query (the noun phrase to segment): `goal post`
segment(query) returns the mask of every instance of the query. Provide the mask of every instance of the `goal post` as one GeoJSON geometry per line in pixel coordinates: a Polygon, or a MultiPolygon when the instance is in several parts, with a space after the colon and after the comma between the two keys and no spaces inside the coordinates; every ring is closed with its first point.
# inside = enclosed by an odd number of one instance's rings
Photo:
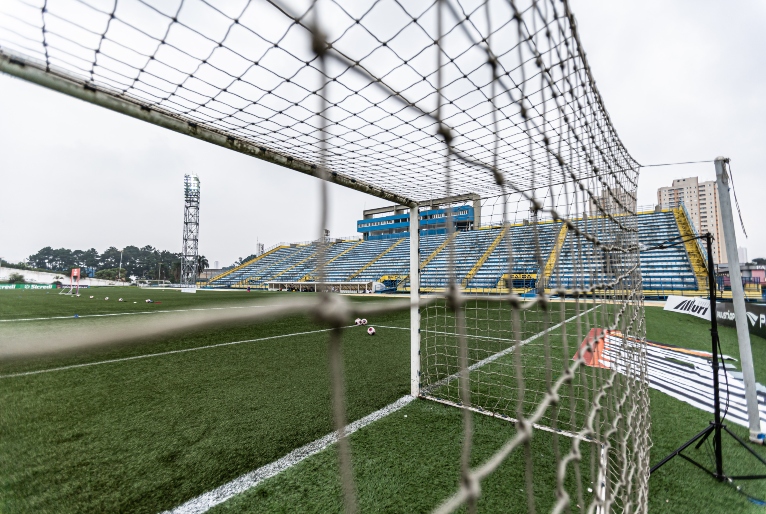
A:
{"type": "Polygon", "coordinates": [[[410,377],[411,384],[410,393],[413,397],[418,397],[420,393],[420,304],[420,248],[419,207],[413,205],[409,212],[409,239],[410,247],[409,251],[410,303],[410,360],[411,364],[410,377]]]}

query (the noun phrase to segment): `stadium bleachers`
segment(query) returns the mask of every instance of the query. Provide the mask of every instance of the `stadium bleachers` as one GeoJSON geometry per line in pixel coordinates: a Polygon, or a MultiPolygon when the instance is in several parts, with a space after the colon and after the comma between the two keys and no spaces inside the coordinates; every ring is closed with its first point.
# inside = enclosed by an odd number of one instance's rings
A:
{"type": "MultiPolygon", "coordinates": [[[[512,250],[512,274],[536,275],[540,274],[540,264],[535,260],[536,244],[540,246],[540,254],[547,257],[551,252],[555,238],[561,228],[561,223],[545,223],[537,225],[525,225],[510,227],[510,235],[512,250]],[[538,243],[534,241],[536,231],[538,243]]],[[[500,280],[508,271],[508,245],[500,244],[481,267],[467,286],[471,288],[494,288],[501,287],[500,280]]],[[[494,230],[496,236],[500,230],[494,230]]]]}
{"type": "MultiPolygon", "coordinates": [[[[515,291],[523,292],[542,283],[548,288],[585,289],[598,282],[612,279],[629,265],[617,256],[613,258],[558,222],[543,222],[510,226],[508,232],[512,247],[512,277],[508,276],[508,247],[501,227],[490,227],[455,233],[451,246],[446,244],[447,234],[421,236],[421,286],[425,292],[446,287],[450,247],[454,253],[454,279],[470,292],[507,292],[507,279],[511,277],[515,291]],[[544,261],[540,262],[535,258],[537,246],[544,261]]],[[[668,211],[641,213],[636,219],[641,249],[640,256],[644,290],[657,294],[698,290],[706,284],[700,284],[687,250],[683,244],[659,249],[655,247],[680,235],[678,212],[668,211]]],[[[325,281],[383,282],[391,289],[406,291],[409,287],[409,237],[394,239],[340,241],[329,244],[326,250],[325,281]]],[[[268,281],[294,282],[301,281],[314,281],[319,255],[319,245],[315,243],[293,245],[280,245],[250,262],[229,270],[208,283],[208,287],[248,287],[263,288],[268,281]]],[[[592,234],[604,242],[603,225],[608,222],[600,217],[575,221],[579,230],[592,234]]]]}
{"type": "MultiPolygon", "coordinates": [[[[643,286],[644,290],[692,290],[708,286],[704,284],[699,284],[684,245],[680,245],[669,248],[655,249],[649,251],[642,251],[640,255],[643,286]]],[[[656,247],[662,243],[681,235],[672,211],[641,215],[638,226],[640,243],[646,248],[656,247]]]]}
{"type": "MultiPolygon", "coordinates": [[[[325,271],[327,281],[348,281],[352,275],[353,275],[385,251],[395,244],[400,243],[398,239],[365,240],[350,251],[328,265],[325,271]]],[[[362,281],[361,277],[356,280],[362,281]]]]}
{"type": "MultiPolygon", "coordinates": [[[[678,291],[698,289],[698,282],[683,244],[661,249],[656,247],[662,243],[680,237],[680,232],[673,212],[642,213],[637,217],[640,248],[640,266],[642,274],[643,288],[661,291],[673,290],[678,291]]],[[[570,231],[567,236],[561,251],[560,263],[548,283],[552,288],[561,287],[568,289],[587,289],[597,282],[613,280],[621,271],[620,266],[609,266],[604,252],[594,248],[592,243],[570,231]]],[[[599,232],[605,222],[601,219],[593,220],[577,220],[576,225],[579,230],[594,235],[601,241],[608,242],[607,238],[599,232]]],[[[615,256],[614,262],[620,263],[619,256],[615,256]]],[[[623,267],[630,263],[621,263],[623,267]]]]}

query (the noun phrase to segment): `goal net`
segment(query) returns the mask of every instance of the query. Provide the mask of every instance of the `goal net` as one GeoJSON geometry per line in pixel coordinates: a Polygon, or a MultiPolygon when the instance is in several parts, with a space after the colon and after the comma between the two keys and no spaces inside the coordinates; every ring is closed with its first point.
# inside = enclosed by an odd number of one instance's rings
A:
{"type": "MultiPolygon", "coordinates": [[[[525,490],[528,511],[646,512],[650,441],[643,314],[636,220],[636,194],[639,166],[620,141],[592,77],[568,1],[547,0],[363,0],[154,1],[150,0],[8,0],[0,5],[0,71],[163,127],[322,179],[319,240],[324,248],[328,208],[325,182],[333,182],[410,208],[410,273],[397,287],[411,296],[410,307],[375,307],[412,310],[413,392],[421,397],[462,408],[464,429],[461,473],[453,496],[445,499],[438,511],[474,510],[482,495],[480,484],[514,454],[524,465],[524,481],[507,487],[525,490]],[[480,414],[496,417],[516,427],[505,445],[477,466],[473,460],[473,422],[480,414]],[[549,441],[552,451],[542,466],[532,450],[532,437],[549,441]]],[[[304,305],[333,326],[330,349],[335,422],[339,432],[339,466],[346,510],[356,510],[351,450],[342,432],[345,422],[340,326],[361,312],[325,291],[322,300],[304,305]]],[[[313,276],[321,283],[331,258],[320,250],[313,276]]]]}

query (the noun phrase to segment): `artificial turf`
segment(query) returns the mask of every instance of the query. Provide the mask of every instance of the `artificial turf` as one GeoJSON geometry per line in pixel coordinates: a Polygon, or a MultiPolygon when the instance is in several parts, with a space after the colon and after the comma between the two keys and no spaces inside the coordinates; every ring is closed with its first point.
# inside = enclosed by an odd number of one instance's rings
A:
{"type": "Polygon", "coordinates": [[[87,315],[159,311],[179,309],[212,307],[245,303],[257,298],[269,297],[269,293],[261,292],[200,290],[195,294],[180,293],[177,289],[142,288],[134,287],[100,287],[80,289],[80,296],[58,294],[59,290],[51,290],[13,289],[0,291],[0,320],[37,318],[42,317],[70,317],[87,315]],[[145,303],[148,298],[159,303],[145,303]],[[119,302],[118,298],[123,298],[124,302],[119,302]]]}
{"type": "MultiPolygon", "coordinates": [[[[0,380],[0,512],[160,511],[174,506],[267,463],[331,431],[326,334],[316,333],[0,380]]],[[[351,436],[356,487],[363,512],[427,512],[454,491],[457,484],[461,433],[461,411],[429,401],[419,400],[351,436]]],[[[409,332],[381,327],[408,327],[409,313],[398,312],[375,317],[379,335],[371,339],[359,328],[344,329],[348,420],[358,419],[409,392],[409,332]]],[[[180,336],[155,338],[121,346],[77,351],[66,354],[0,362],[0,375],[126,357],[323,329],[309,318],[293,317],[260,324],[202,330],[180,336]]],[[[72,315],[72,305],[84,315],[160,307],[164,309],[201,308],[246,301],[269,294],[204,292],[189,296],[175,291],[152,291],[151,296],[162,304],[132,304],[148,294],[143,289],[96,290],[100,296],[121,296],[128,301],[117,303],[54,295],[41,291],[0,291],[0,319],[72,315]]],[[[216,508],[223,512],[341,511],[335,452],[330,448],[216,508]]],[[[650,479],[650,512],[755,512],[761,510],[730,485],[718,484],[688,463],[675,459],[650,479]]],[[[651,390],[653,463],[705,426],[711,415],[651,390]]],[[[522,512],[526,510],[522,452],[517,452],[482,485],[481,512],[522,512]]],[[[705,321],[647,307],[647,338],[690,348],[709,349],[709,335],[705,321]]],[[[548,510],[553,500],[552,436],[538,431],[532,445],[536,480],[534,494],[539,512],[548,510]]],[[[512,424],[476,414],[474,463],[480,463],[514,433],[512,424]]],[[[753,461],[724,440],[726,463],[741,472],[755,472],[753,461]]],[[[109,329],[110,317],[25,322],[66,330],[70,323],[91,323],[109,329]]],[[[757,379],[766,380],[766,341],[752,337],[757,379]]],[[[723,352],[738,356],[735,330],[721,327],[723,352]]],[[[766,498],[766,488],[756,482],[741,486],[755,497],[766,498]]],[[[738,435],[746,436],[746,430],[733,426],[738,435]]],[[[0,322],[0,339],[6,327],[0,322]]],[[[568,490],[576,490],[570,479],[568,490]]]]}
{"type": "MultiPolygon", "coordinates": [[[[458,483],[461,416],[456,409],[420,400],[393,415],[351,436],[356,485],[362,510],[370,512],[421,512],[430,510],[455,491],[458,483]]],[[[748,499],[744,492],[757,499],[766,499],[766,484],[759,482],[719,483],[687,462],[677,457],[649,479],[649,511],[673,513],[733,513],[764,512],[764,507],[748,499]]],[[[327,451],[300,464],[219,506],[212,512],[293,511],[325,512],[341,510],[336,460],[333,451],[327,451]]],[[[650,390],[652,429],[651,463],[655,463],[708,424],[711,415],[657,391],[650,390]]],[[[527,501],[523,486],[512,487],[508,484],[523,484],[524,461],[516,451],[499,470],[483,483],[479,510],[483,512],[527,512],[527,501]]],[[[709,325],[704,320],[663,311],[657,307],[646,307],[647,338],[701,350],[710,350],[709,325]]],[[[474,464],[482,461],[514,433],[507,422],[476,415],[474,464]]],[[[764,473],[754,459],[729,439],[723,438],[725,470],[733,474],[764,473]]],[[[552,476],[551,435],[537,431],[534,441],[536,480],[552,476]]],[[[762,384],[766,376],[766,341],[758,337],[751,337],[757,378],[762,384]]],[[[724,353],[735,357],[739,355],[736,330],[720,326],[720,338],[724,353]]],[[[546,512],[553,501],[551,484],[536,482],[537,511],[546,512]]],[[[688,449],[687,454],[708,463],[708,449],[704,447],[699,450],[688,449]]],[[[729,424],[730,428],[742,438],[747,438],[747,429],[729,424]]],[[[764,449],[756,446],[757,453],[766,458],[764,449]]]]}
{"type": "MultiPolygon", "coordinates": [[[[327,333],[316,333],[59,371],[0,379],[0,512],[154,512],[172,507],[219,484],[276,459],[332,430],[327,362],[327,333]]],[[[409,337],[407,330],[381,329],[377,338],[369,338],[362,327],[343,329],[348,418],[356,420],[408,393],[409,337]]],[[[114,348],[69,353],[59,359],[50,357],[4,362],[2,375],[40,369],[198,347],[212,344],[325,329],[308,318],[292,317],[256,325],[200,331],[180,337],[162,338],[114,348]]],[[[39,302],[78,302],[86,306],[89,299],[42,296],[39,302]]],[[[403,315],[378,316],[381,324],[394,325],[403,315]]],[[[24,323],[46,323],[64,330],[70,319],[24,323]]],[[[110,323],[102,318],[78,318],[75,323],[110,323]]],[[[162,304],[174,307],[171,291],[162,304]]],[[[175,292],[177,298],[188,303],[188,296],[175,292]]],[[[199,305],[206,305],[205,294],[199,294],[199,305]]]]}

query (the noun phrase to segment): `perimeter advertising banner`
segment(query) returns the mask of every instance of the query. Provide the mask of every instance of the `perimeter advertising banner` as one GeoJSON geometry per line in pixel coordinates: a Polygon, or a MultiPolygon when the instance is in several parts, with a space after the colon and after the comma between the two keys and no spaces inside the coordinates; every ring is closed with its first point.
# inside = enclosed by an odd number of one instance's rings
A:
{"type": "Polygon", "coordinates": [[[12,283],[10,284],[0,284],[0,289],[54,289],[57,287],[56,284],[32,284],[12,283]]]}
{"type": "Polygon", "coordinates": [[[709,299],[694,297],[668,296],[668,297],[663,310],[692,315],[709,321],[711,319],[710,308],[710,303],[709,299]]]}
{"type": "MultiPolygon", "coordinates": [[[[748,325],[750,333],[766,338],[766,305],[746,303],[746,312],[748,321],[748,325]]],[[[732,303],[717,303],[716,313],[719,324],[727,326],[735,327],[735,317],[734,308],[732,303]]]]}

